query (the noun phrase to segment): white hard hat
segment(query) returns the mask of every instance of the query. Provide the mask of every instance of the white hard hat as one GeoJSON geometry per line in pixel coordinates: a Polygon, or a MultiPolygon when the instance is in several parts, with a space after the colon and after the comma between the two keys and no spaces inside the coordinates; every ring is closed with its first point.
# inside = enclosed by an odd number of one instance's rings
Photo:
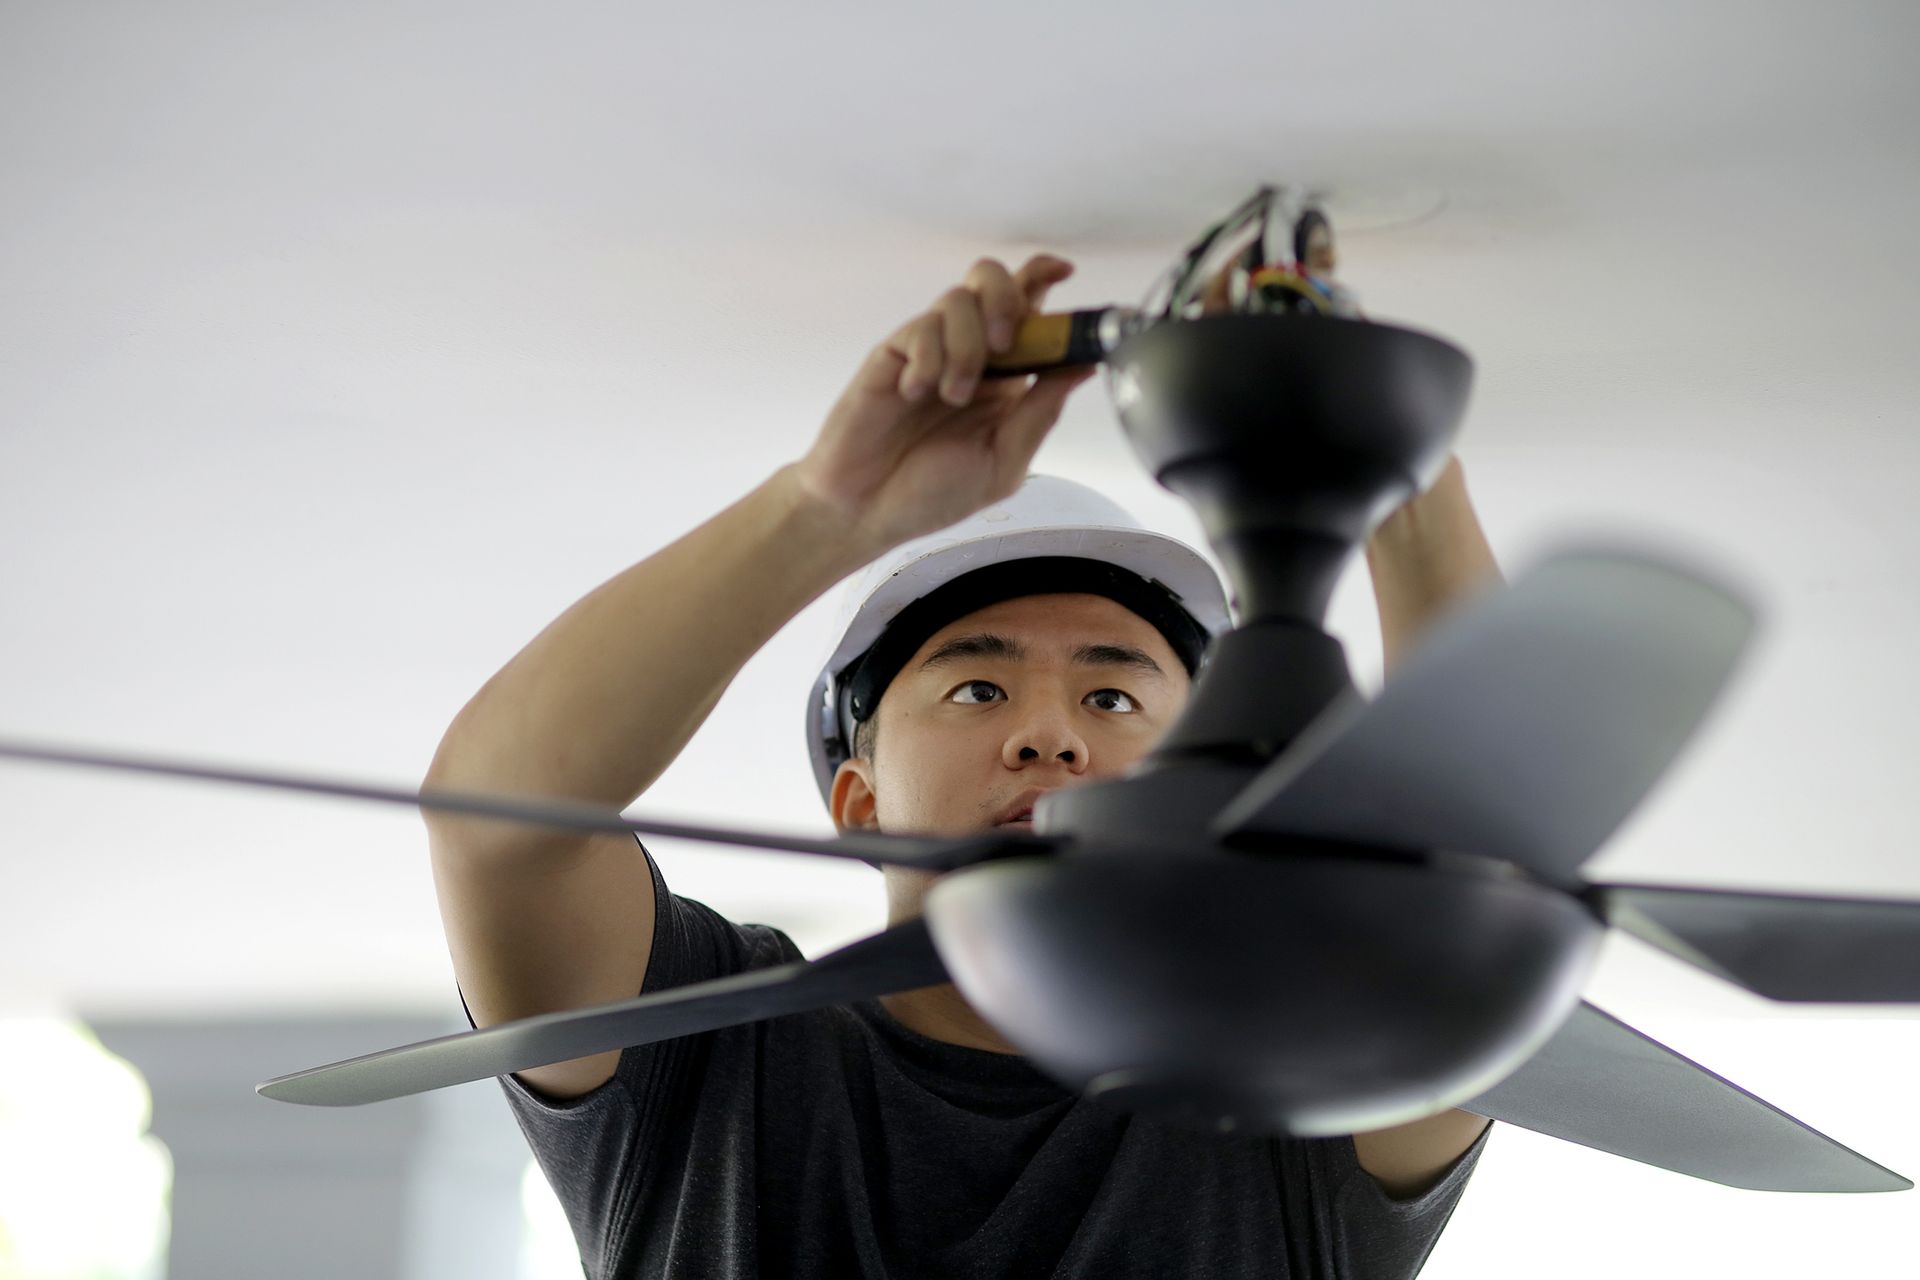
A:
{"type": "Polygon", "coordinates": [[[1194,669],[1199,646],[1233,626],[1223,585],[1209,562],[1185,542],[1145,529],[1129,512],[1093,489],[1059,477],[1031,475],[1014,495],[949,527],[901,545],[857,573],[842,593],[834,631],[838,639],[809,689],[806,728],[810,759],[823,800],[829,804],[834,773],[850,753],[855,718],[865,718],[898,665],[865,670],[867,705],[855,709],[856,667],[906,609],[965,576],[985,593],[943,592],[931,625],[924,605],[902,661],[942,625],[995,600],[1048,591],[1093,591],[1127,603],[1174,640],[1185,629],[1195,636],[1194,656],[1183,655],[1194,669]],[[991,568],[995,574],[970,577],[991,568]]]}

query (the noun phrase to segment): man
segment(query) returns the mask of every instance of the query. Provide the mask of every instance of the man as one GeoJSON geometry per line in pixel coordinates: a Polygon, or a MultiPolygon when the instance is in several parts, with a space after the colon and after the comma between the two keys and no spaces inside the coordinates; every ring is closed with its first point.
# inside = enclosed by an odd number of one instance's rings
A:
{"type": "MultiPolygon", "coordinates": [[[[519,1121],[567,1209],[590,1276],[1413,1276],[1463,1190],[1488,1122],[1460,1111],[1354,1139],[1293,1140],[1209,1135],[1112,1112],[1041,1075],[948,985],[537,1068],[501,1080],[519,1121]]],[[[727,510],[576,602],[485,684],[448,729],[426,785],[631,804],[675,759],[748,657],[826,588],[902,546],[1018,503],[1029,463],[1087,369],[982,383],[984,360],[1073,268],[1042,254],[1013,274],[990,259],[872,351],[808,451],[727,510]]],[[[1194,656],[1177,614],[1094,576],[985,602],[943,619],[869,689],[854,724],[809,718],[838,737],[841,758],[821,780],[837,827],[949,832],[993,826],[1041,791],[1117,775],[1147,752],[1184,704],[1194,656]]],[[[588,837],[431,814],[428,823],[437,890],[461,993],[474,1026],[592,1005],[801,957],[784,933],[736,923],[669,892],[651,858],[623,837],[588,837]]],[[[1497,576],[1455,463],[1436,487],[1388,520],[1368,547],[1391,667],[1424,625],[1497,576]]],[[[917,915],[929,875],[887,868],[891,922],[917,915]]]]}

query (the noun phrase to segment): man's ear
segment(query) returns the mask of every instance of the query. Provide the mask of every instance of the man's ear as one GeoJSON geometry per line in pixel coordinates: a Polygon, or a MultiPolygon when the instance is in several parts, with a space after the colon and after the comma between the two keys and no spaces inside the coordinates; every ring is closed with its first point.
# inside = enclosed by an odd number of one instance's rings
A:
{"type": "Polygon", "coordinates": [[[829,800],[831,814],[837,830],[877,830],[877,799],[873,783],[871,762],[856,756],[841,763],[832,781],[829,800]]]}

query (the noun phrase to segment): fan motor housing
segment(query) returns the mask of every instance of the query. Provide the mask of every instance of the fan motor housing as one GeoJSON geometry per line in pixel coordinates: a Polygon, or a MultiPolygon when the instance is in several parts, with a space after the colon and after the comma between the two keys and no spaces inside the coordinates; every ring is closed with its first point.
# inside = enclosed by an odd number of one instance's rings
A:
{"type": "Polygon", "coordinates": [[[953,982],[982,1015],[1056,1080],[1111,1104],[1193,1126],[1313,1137],[1360,1132],[1433,1115],[1490,1089],[1539,1050],[1577,1005],[1605,928],[1577,898],[1516,876],[1315,851],[1304,841],[1296,853],[1196,853],[1175,859],[1134,845],[980,864],[943,877],[928,893],[926,917],[953,982]]]}

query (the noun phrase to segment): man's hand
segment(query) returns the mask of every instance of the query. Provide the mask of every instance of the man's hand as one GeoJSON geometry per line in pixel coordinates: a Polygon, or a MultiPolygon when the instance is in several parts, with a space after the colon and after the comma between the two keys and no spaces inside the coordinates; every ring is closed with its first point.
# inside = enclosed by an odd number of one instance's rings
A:
{"type": "Polygon", "coordinates": [[[915,537],[946,527],[1014,493],[1071,391],[1092,376],[1097,366],[981,381],[988,354],[1008,351],[1021,320],[1040,308],[1049,289],[1072,274],[1071,262],[1041,253],[1012,275],[995,259],[983,258],[968,271],[963,284],[945,292],[929,310],[904,324],[872,351],[829,414],[818,438],[793,470],[803,494],[838,514],[877,555],[915,537]]]}
{"type": "Polygon", "coordinates": [[[1380,612],[1386,674],[1388,678],[1429,627],[1504,581],[1468,495],[1461,461],[1455,454],[1432,487],[1408,500],[1376,529],[1366,545],[1365,553],[1380,612]]]}

